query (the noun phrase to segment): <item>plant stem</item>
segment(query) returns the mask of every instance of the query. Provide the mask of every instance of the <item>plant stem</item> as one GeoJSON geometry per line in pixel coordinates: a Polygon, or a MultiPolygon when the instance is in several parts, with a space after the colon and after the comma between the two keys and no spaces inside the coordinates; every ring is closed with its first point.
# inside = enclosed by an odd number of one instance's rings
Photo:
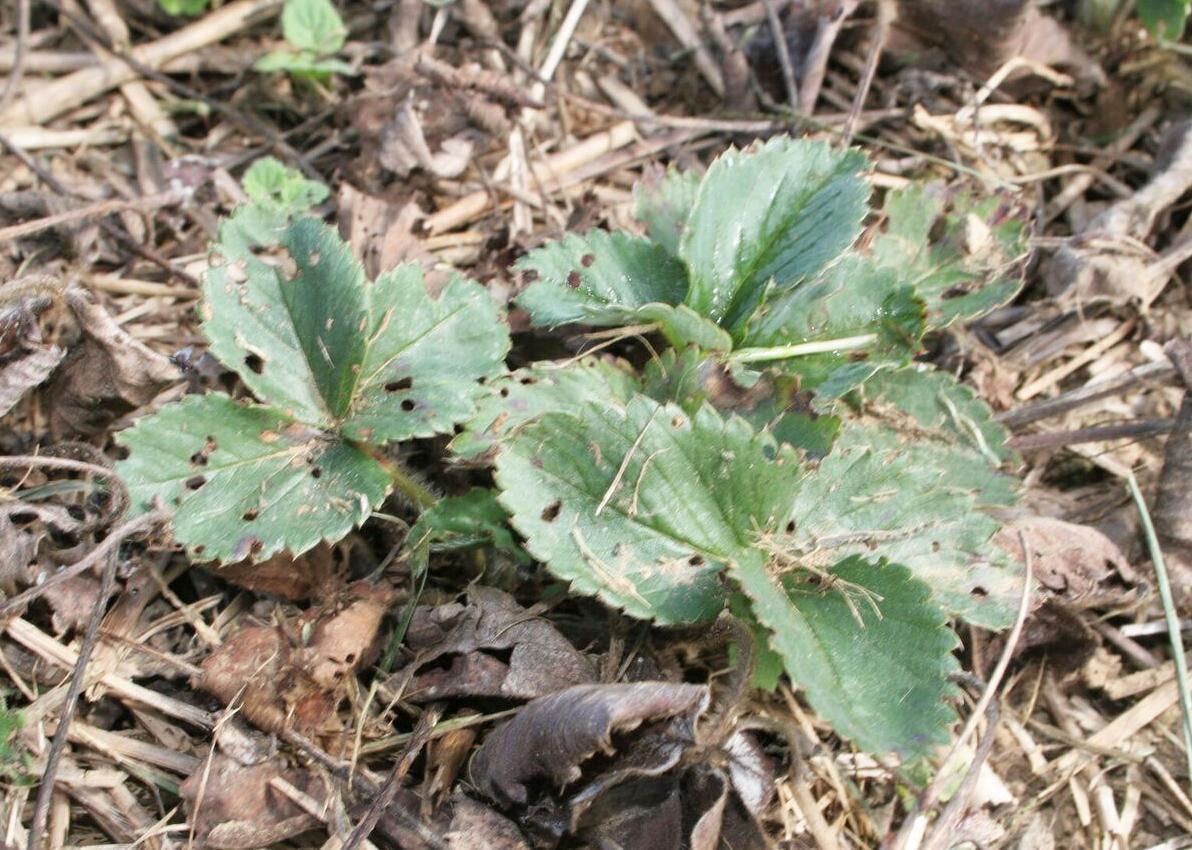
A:
{"type": "Polygon", "coordinates": [[[1157,581],[1171,644],[1184,723],[1183,728],[1185,749],[1190,775],[1192,775],[1192,692],[1190,688],[1180,625],[1175,606],[1162,553],[1149,511],[1134,475],[1130,474],[1127,479],[1131,494],[1141,518],[1146,542],[1156,573],[1157,581]]]}
{"type": "Polygon", "coordinates": [[[420,512],[434,506],[439,499],[431,490],[421,483],[398,461],[389,461],[386,465],[396,490],[412,502],[420,512]]]}
{"type": "Polygon", "coordinates": [[[772,361],[807,355],[853,350],[863,348],[877,341],[878,335],[873,333],[849,337],[801,343],[781,346],[739,349],[728,356],[734,362],[745,363],[772,361]]]}

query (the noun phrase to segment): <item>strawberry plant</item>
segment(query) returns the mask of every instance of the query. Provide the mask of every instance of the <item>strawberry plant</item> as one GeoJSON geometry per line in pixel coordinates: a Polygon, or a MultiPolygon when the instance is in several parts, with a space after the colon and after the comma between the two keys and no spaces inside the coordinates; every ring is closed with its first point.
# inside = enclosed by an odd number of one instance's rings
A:
{"type": "Polygon", "coordinates": [[[120,466],[140,510],[159,498],[173,507],[175,536],[201,559],[259,558],[342,536],[396,487],[424,508],[433,501],[384,449],[390,444],[458,429],[450,448],[458,462],[491,470],[495,488],[437,501],[410,537],[525,551],[577,594],[593,595],[631,615],[663,625],[707,621],[728,607],[762,638],[758,684],[782,668],[818,713],[864,749],[918,759],[946,740],[954,715],[954,617],[992,629],[1009,625],[1021,587],[1020,569],[988,543],[999,525],[989,511],[1014,503],[1016,487],[998,468],[1011,456],[987,406],[953,377],[916,361],[927,334],[982,315],[1016,294],[1026,230],[1015,202],[921,187],[890,193],[872,217],[863,154],[781,137],[746,151],[729,150],[702,174],[671,172],[639,185],[634,209],[645,236],[595,230],[541,246],[516,263],[520,305],[536,327],[603,326],[613,336],[653,338],[641,368],[598,356],[502,369],[509,338],[495,306],[479,286],[458,278],[433,299],[415,266],[403,266],[369,283],[338,237],[300,210],[318,199],[309,192],[262,191],[224,225],[204,287],[205,328],[213,352],[261,401],[246,405],[220,393],[189,398],[141,421],[121,438],[132,454],[120,466]]]}

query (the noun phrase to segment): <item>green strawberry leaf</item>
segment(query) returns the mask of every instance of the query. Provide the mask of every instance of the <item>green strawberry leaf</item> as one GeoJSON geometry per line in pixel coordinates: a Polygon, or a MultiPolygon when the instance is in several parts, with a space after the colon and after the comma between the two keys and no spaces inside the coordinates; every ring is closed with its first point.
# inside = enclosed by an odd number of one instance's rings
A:
{"type": "Polygon", "coordinates": [[[805,282],[761,305],[745,325],[743,339],[731,358],[738,363],[773,362],[781,371],[799,376],[804,389],[821,388],[820,394],[834,398],[856,386],[882,367],[907,363],[918,352],[925,327],[922,303],[894,269],[878,266],[855,254],[845,257],[816,280],[805,282]]]}
{"type": "Polygon", "coordinates": [[[1001,524],[982,509],[1010,506],[1017,500],[1012,480],[991,469],[985,459],[973,450],[921,438],[909,442],[891,430],[846,423],[831,454],[821,460],[815,474],[805,478],[793,503],[794,532],[787,539],[794,561],[825,565],[852,553],[885,558],[903,564],[932,589],[941,608],[985,628],[1000,629],[1012,623],[1021,589],[1021,569],[988,543],[1001,524]]]}
{"type": "Polygon", "coordinates": [[[324,81],[336,73],[346,76],[353,76],[358,73],[353,66],[339,59],[322,57],[308,51],[275,50],[261,57],[253,66],[254,70],[264,73],[275,72],[284,72],[299,77],[306,77],[324,81]]]}
{"type": "Polygon", "coordinates": [[[992,410],[973,390],[948,373],[916,365],[904,369],[880,371],[863,385],[861,392],[867,411],[903,430],[926,431],[934,439],[971,448],[995,466],[1014,458],[1015,452],[1007,446],[1008,431],[994,419],[992,410]]]}
{"type": "Polygon", "coordinates": [[[478,284],[454,278],[435,300],[424,288],[420,266],[404,265],[369,282],[341,239],[323,223],[303,218],[283,230],[280,241],[297,270],[289,279],[281,267],[254,256],[214,264],[204,284],[205,329],[214,355],[236,372],[259,398],[277,407],[296,420],[373,444],[443,433],[473,414],[481,388],[478,381],[498,375],[510,341],[494,302],[478,284]]]}
{"type": "Polygon", "coordinates": [[[130,451],[129,457],[116,465],[120,476],[128,482],[133,511],[144,512],[159,498],[173,513],[174,536],[196,560],[263,560],[283,548],[297,555],[324,540],[337,540],[367,517],[390,489],[390,476],[382,464],[357,448],[300,423],[274,407],[241,405],[222,393],[188,397],[143,419],[117,437],[130,451]]]}
{"type": "Polygon", "coordinates": [[[419,546],[424,539],[434,549],[452,549],[482,546],[489,546],[511,554],[519,563],[528,564],[530,559],[516,541],[508,525],[508,514],[500,504],[493,490],[477,487],[460,496],[442,498],[434,505],[422,512],[406,539],[419,546]]]}
{"type": "Polygon", "coordinates": [[[687,285],[684,267],[662,248],[648,241],[621,233],[593,230],[583,236],[573,234],[532,251],[514,265],[527,287],[515,301],[529,312],[536,326],[552,326],[574,322],[603,326],[620,326],[635,322],[638,309],[646,305],[675,305],[682,301],[687,285]]]}
{"type": "Polygon", "coordinates": [[[579,406],[569,413],[551,413],[509,435],[497,459],[496,479],[515,528],[526,538],[528,550],[577,592],[596,596],[632,615],[667,624],[712,618],[724,603],[718,577],[726,563],[749,551],[754,535],[784,524],[801,471],[795,452],[754,431],[741,419],[723,419],[708,406],[691,416],[675,405],[661,405],[640,394],[623,406],[613,400],[579,406]]]}
{"type": "Polygon", "coordinates": [[[755,617],[771,631],[771,646],[783,658],[788,675],[802,690],[813,709],[839,733],[853,740],[861,749],[881,755],[895,751],[905,763],[929,756],[938,745],[946,744],[957,714],[950,702],[959,692],[948,678],[960,670],[953,652],[959,644],[925,584],[904,567],[888,563],[871,564],[858,557],[847,558],[825,571],[812,572],[800,570],[774,574],[760,554],[734,562],[731,572],[751,601],[755,617]]]}
{"type": "Polygon", "coordinates": [[[326,200],[330,192],[324,184],[307,178],[297,169],[289,168],[273,157],[267,156],[256,160],[245,172],[242,178],[242,186],[250,201],[280,207],[291,213],[301,213],[326,200]]]}
{"type": "Polygon", "coordinates": [[[502,438],[527,422],[547,413],[572,411],[585,402],[611,400],[625,404],[638,390],[638,380],[624,368],[597,357],[587,357],[564,367],[547,362],[520,369],[489,382],[473,416],[451,443],[451,449],[460,458],[471,459],[479,458],[494,449],[502,438]]]}
{"type": "Polygon", "coordinates": [[[875,240],[872,250],[875,262],[896,271],[926,301],[928,326],[932,331],[959,322],[971,321],[1010,301],[1023,286],[1022,261],[1028,250],[1029,231],[1026,207],[1010,195],[995,195],[981,200],[964,191],[950,196],[936,187],[915,186],[889,193],[882,210],[888,221],[887,231],[875,240]]]}
{"type": "Polygon", "coordinates": [[[1169,41],[1180,41],[1192,4],[1187,0],[1137,0],[1137,11],[1140,19],[1151,34],[1169,41]]]}
{"type": "Polygon", "coordinates": [[[694,205],[702,176],[693,171],[651,169],[647,170],[642,180],[635,184],[633,216],[645,226],[648,237],[672,255],[677,256],[682,235],[691,209],[694,205]]]}
{"type": "Polygon", "coordinates": [[[713,162],[701,183],[679,245],[679,254],[687,264],[691,282],[684,302],[701,315],[731,329],[749,317],[772,283],[780,292],[818,274],[856,240],[866,209],[869,187],[860,174],[868,162],[858,150],[839,151],[825,143],[812,143],[779,137],[750,152],[731,150],[713,162]]]}
{"type": "Polygon", "coordinates": [[[347,30],[339,14],[329,0],[286,0],[281,17],[283,36],[289,44],[300,51],[308,51],[319,57],[336,53],[343,47],[346,40],[347,30]]]}

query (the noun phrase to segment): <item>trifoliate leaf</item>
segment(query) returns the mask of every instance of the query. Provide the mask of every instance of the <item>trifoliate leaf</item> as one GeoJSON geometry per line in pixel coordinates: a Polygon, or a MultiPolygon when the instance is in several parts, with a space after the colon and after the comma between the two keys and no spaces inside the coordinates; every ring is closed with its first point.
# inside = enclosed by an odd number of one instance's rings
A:
{"type": "Polygon", "coordinates": [[[275,158],[267,156],[257,160],[247,169],[242,178],[243,189],[251,202],[272,204],[292,213],[304,212],[328,198],[329,190],[324,184],[307,178],[297,169],[287,167],[275,158]]]}
{"type": "Polygon", "coordinates": [[[645,225],[648,237],[669,253],[677,256],[681,237],[699,188],[701,176],[693,171],[666,170],[647,170],[641,181],[634,186],[633,216],[645,225]]]}
{"type": "Polygon", "coordinates": [[[497,460],[496,479],[515,528],[527,539],[527,549],[579,593],[593,594],[635,616],[668,624],[712,617],[724,603],[718,579],[724,564],[747,552],[755,535],[785,523],[801,471],[795,452],[754,431],[741,419],[724,420],[707,406],[691,417],[676,405],[662,405],[638,395],[624,406],[611,401],[584,404],[568,414],[550,414],[510,435],[497,460]]]}
{"type": "Polygon", "coordinates": [[[284,38],[292,46],[301,51],[308,51],[318,56],[324,56],[338,52],[346,42],[347,30],[335,8],[329,0],[286,0],[281,17],[284,38]]]}
{"type": "Polygon", "coordinates": [[[751,317],[733,357],[738,363],[770,362],[786,373],[801,376],[803,388],[816,388],[833,379],[825,395],[837,397],[884,366],[907,363],[918,352],[925,327],[922,303],[896,270],[878,266],[855,254],[844,258],[816,280],[805,282],[763,304],[751,317]]]}
{"type": "Polygon", "coordinates": [[[920,439],[904,438],[890,430],[846,424],[832,452],[820,462],[815,474],[804,479],[793,502],[794,531],[788,539],[794,561],[821,566],[853,553],[886,558],[904,565],[930,586],[943,610],[986,628],[1004,628],[1012,622],[1021,590],[1021,569],[988,543],[1000,524],[981,509],[1012,505],[1016,498],[1012,480],[992,470],[984,458],[970,449],[920,439]]]}
{"type": "Polygon", "coordinates": [[[204,284],[207,335],[214,355],[237,372],[256,395],[301,422],[373,444],[441,433],[472,414],[481,389],[478,380],[498,375],[510,340],[494,303],[479,285],[456,277],[435,300],[425,291],[420,267],[410,264],[386,273],[371,283],[335,232],[318,221],[303,218],[286,228],[279,239],[296,269],[288,280],[281,265],[272,265],[255,256],[214,265],[204,284]]]}
{"type": "Polygon", "coordinates": [[[729,150],[712,164],[701,184],[680,243],[679,254],[687,263],[691,283],[684,302],[698,313],[732,329],[751,314],[771,280],[780,291],[819,273],[858,237],[870,189],[860,173],[866,166],[866,158],[856,150],[839,151],[825,143],[811,143],[781,136],[752,151],[729,150]]]}
{"type": "Polygon", "coordinates": [[[625,234],[594,230],[583,236],[573,234],[530,252],[515,264],[521,280],[530,285],[515,301],[529,312],[535,325],[550,326],[574,322],[603,326],[618,326],[633,323],[636,310],[648,304],[674,305],[682,301],[687,285],[684,267],[657,244],[625,234]]]}
{"type": "Polygon", "coordinates": [[[875,240],[872,250],[876,262],[898,272],[903,282],[912,285],[926,303],[929,329],[941,329],[957,321],[974,320],[1012,299],[1023,285],[1022,260],[1027,252],[1028,231],[1025,206],[1008,195],[1000,195],[979,199],[965,192],[949,197],[935,187],[914,186],[888,194],[883,210],[888,222],[887,232],[875,240]]]}
{"type": "Polygon", "coordinates": [[[799,570],[783,574],[770,571],[762,554],[736,562],[730,571],[750,598],[754,614],[771,632],[770,645],[783,657],[787,672],[817,713],[864,750],[883,755],[893,751],[909,762],[930,755],[935,746],[947,743],[957,712],[948,702],[958,694],[949,677],[960,670],[953,653],[958,643],[926,585],[903,566],[887,563],[872,564],[853,556],[818,574],[799,570]]]}
{"type": "Polygon", "coordinates": [[[390,488],[390,476],[379,462],[357,448],[298,422],[279,410],[264,406],[244,406],[219,393],[187,398],[141,420],[118,438],[131,452],[116,468],[128,483],[134,511],[148,510],[156,497],[174,511],[174,536],[198,560],[264,559],[283,548],[297,555],[323,540],[337,540],[368,516],[390,488]]]}
{"type": "Polygon", "coordinates": [[[476,414],[466,423],[464,431],[451,442],[451,448],[457,456],[467,459],[476,458],[495,447],[502,438],[530,420],[551,412],[571,412],[587,401],[626,403],[639,389],[638,380],[624,368],[597,357],[587,357],[566,366],[548,362],[517,370],[488,383],[478,403],[476,414]]]}
{"type": "Polygon", "coordinates": [[[861,391],[868,411],[875,414],[890,424],[903,430],[927,431],[935,439],[972,448],[994,466],[1014,458],[1014,452],[1006,444],[1009,435],[1005,428],[993,419],[993,413],[989,406],[970,389],[948,373],[921,366],[912,366],[904,369],[880,371],[865,383],[861,391]],[[900,417],[910,417],[912,423],[898,421],[900,417]]]}

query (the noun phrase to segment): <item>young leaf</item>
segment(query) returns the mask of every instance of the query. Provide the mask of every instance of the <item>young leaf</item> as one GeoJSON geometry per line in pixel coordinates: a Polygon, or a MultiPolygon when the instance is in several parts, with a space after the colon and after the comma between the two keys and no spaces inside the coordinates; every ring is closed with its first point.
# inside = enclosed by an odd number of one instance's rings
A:
{"type": "Polygon", "coordinates": [[[1012,505],[1016,497],[1011,480],[993,471],[983,457],[968,449],[924,440],[905,441],[888,429],[846,425],[832,452],[821,461],[815,474],[805,478],[793,503],[794,532],[788,538],[791,560],[807,563],[827,563],[853,553],[886,558],[904,565],[931,587],[941,608],[985,628],[1001,629],[1011,624],[1021,590],[1020,570],[988,543],[1001,524],[981,509],[1012,505]]]}
{"type": "Polygon", "coordinates": [[[948,677],[960,669],[952,653],[959,643],[931,598],[930,588],[902,566],[886,563],[871,564],[856,556],[840,561],[823,576],[800,571],[771,576],[761,554],[735,562],[730,571],[750,598],[754,615],[771,631],[771,646],[783,657],[789,677],[803,690],[810,705],[839,733],[853,740],[861,749],[877,754],[897,753],[907,762],[930,755],[935,746],[946,743],[957,713],[948,701],[958,694],[948,677]]]}
{"type": "Polygon", "coordinates": [[[627,402],[639,389],[637,379],[625,369],[596,357],[588,357],[565,367],[544,363],[521,369],[489,382],[473,416],[450,445],[456,456],[467,459],[477,458],[495,447],[503,437],[528,421],[550,412],[569,412],[588,401],[604,401],[627,402]]]}
{"type": "Polygon", "coordinates": [[[946,372],[912,365],[904,369],[880,371],[865,383],[861,391],[868,410],[898,426],[897,416],[909,416],[913,421],[912,429],[929,432],[936,440],[969,447],[984,457],[995,466],[1012,459],[1015,453],[1006,444],[1008,434],[1005,428],[994,420],[990,407],[968,387],[946,372]]]}
{"type": "Polygon", "coordinates": [[[1169,41],[1178,41],[1182,36],[1185,24],[1192,6],[1190,0],[1138,0],[1137,9],[1139,17],[1148,30],[1157,37],[1161,37],[1169,41]]]}
{"type": "Polygon", "coordinates": [[[648,304],[678,305],[686,291],[687,283],[684,267],[660,247],[648,241],[621,233],[594,230],[581,237],[574,234],[530,252],[514,265],[523,281],[531,284],[515,301],[529,312],[535,325],[547,327],[577,321],[600,326],[618,326],[633,323],[636,310],[648,304]]]}
{"type": "Polygon", "coordinates": [[[610,401],[583,404],[568,414],[552,413],[511,434],[497,460],[496,479],[515,528],[527,539],[527,549],[579,593],[593,594],[635,616],[669,624],[710,618],[723,603],[718,577],[725,563],[747,552],[755,535],[785,523],[801,471],[794,451],[752,431],[741,419],[724,420],[707,406],[691,417],[679,408],[636,395],[625,407],[610,401]]]}
{"type": "Polygon", "coordinates": [[[338,13],[329,0],[286,0],[281,19],[284,39],[292,46],[300,51],[308,51],[316,56],[325,56],[338,52],[345,43],[347,31],[338,13]]]}
{"type": "Polygon", "coordinates": [[[671,254],[677,256],[680,242],[687,220],[698,192],[701,176],[693,171],[663,170],[655,168],[647,170],[642,180],[634,186],[633,216],[645,225],[648,237],[671,254]]]}
{"type": "Polygon", "coordinates": [[[679,254],[688,266],[691,284],[684,302],[701,315],[731,329],[751,314],[771,280],[781,291],[819,273],[858,237],[870,189],[860,174],[868,161],[858,150],[838,151],[826,143],[812,143],[779,137],[748,153],[731,149],[712,164],[700,186],[679,245],[679,254]]]}
{"type": "Polygon", "coordinates": [[[1001,194],[980,200],[965,192],[949,197],[931,187],[914,186],[888,194],[883,211],[888,220],[887,231],[873,244],[874,261],[896,271],[926,302],[929,329],[940,329],[958,321],[972,321],[1012,299],[1022,286],[1021,259],[1026,253],[1029,234],[1024,206],[1012,198],[1001,194]]]}
{"type": "Polygon", "coordinates": [[[163,11],[172,16],[193,16],[198,15],[205,11],[208,4],[208,0],[158,0],[158,4],[163,11]]]}
{"type": "Polygon", "coordinates": [[[784,372],[800,376],[802,388],[816,388],[831,380],[831,386],[820,393],[833,398],[848,390],[885,365],[906,363],[918,352],[925,327],[922,303],[894,269],[878,266],[857,255],[846,256],[816,280],[803,283],[765,303],[750,318],[733,359],[742,363],[772,361],[784,372]]]}
{"type": "Polygon", "coordinates": [[[292,214],[302,213],[327,199],[330,190],[323,184],[306,178],[300,171],[286,166],[273,157],[267,156],[256,160],[245,172],[241,181],[244,190],[251,202],[279,207],[292,214]]]}
{"type": "Polygon", "coordinates": [[[358,71],[349,64],[336,58],[320,57],[309,51],[274,50],[264,55],[253,66],[254,70],[265,73],[274,72],[285,72],[298,77],[308,77],[316,79],[326,79],[336,73],[347,76],[354,76],[358,71]]]}
{"type": "Polygon", "coordinates": [[[292,279],[285,279],[282,269],[253,256],[236,263],[214,265],[204,284],[206,320],[204,328],[216,357],[238,373],[255,394],[302,422],[374,444],[442,433],[472,414],[481,389],[478,380],[498,375],[510,340],[493,301],[479,285],[460,278],[453,279],[436,300],[428,296],[418,265],[404,265],[369,282],[343,242],[329,227],[306,218],[285,229],[280,241],[298,270],[292,279]]]}
{"type": "Polygon", "coordinates": [[[246,558],[263,559],[283,548],[297,555],[323,540],[336,540],[366,518],[390,488],[390,476],[378,461],[356,448],[308,426],[269,406],[244,406],[219,393],[186,398],[144,418],[117,438],[130,450],[130,456],[116,465],[119,473],[128,483],[134,511],[146,511],[157,498],[174,511],[174,534],[197,560],[237,561],[246,558]]]}
{"type": "Polygon", "coordinates": [[[485,545],[510,553],[520,563],[529,563],[529,558],[515,540],[508,526],[508,514],[500,504],[494,491],[477,487],[460,496],[442,498],[434,505],[421,513],[416,523],[411,528],[407,539],[414,545],[420,545],[424,540],[434,548],[456,548],[485,545]]]}

